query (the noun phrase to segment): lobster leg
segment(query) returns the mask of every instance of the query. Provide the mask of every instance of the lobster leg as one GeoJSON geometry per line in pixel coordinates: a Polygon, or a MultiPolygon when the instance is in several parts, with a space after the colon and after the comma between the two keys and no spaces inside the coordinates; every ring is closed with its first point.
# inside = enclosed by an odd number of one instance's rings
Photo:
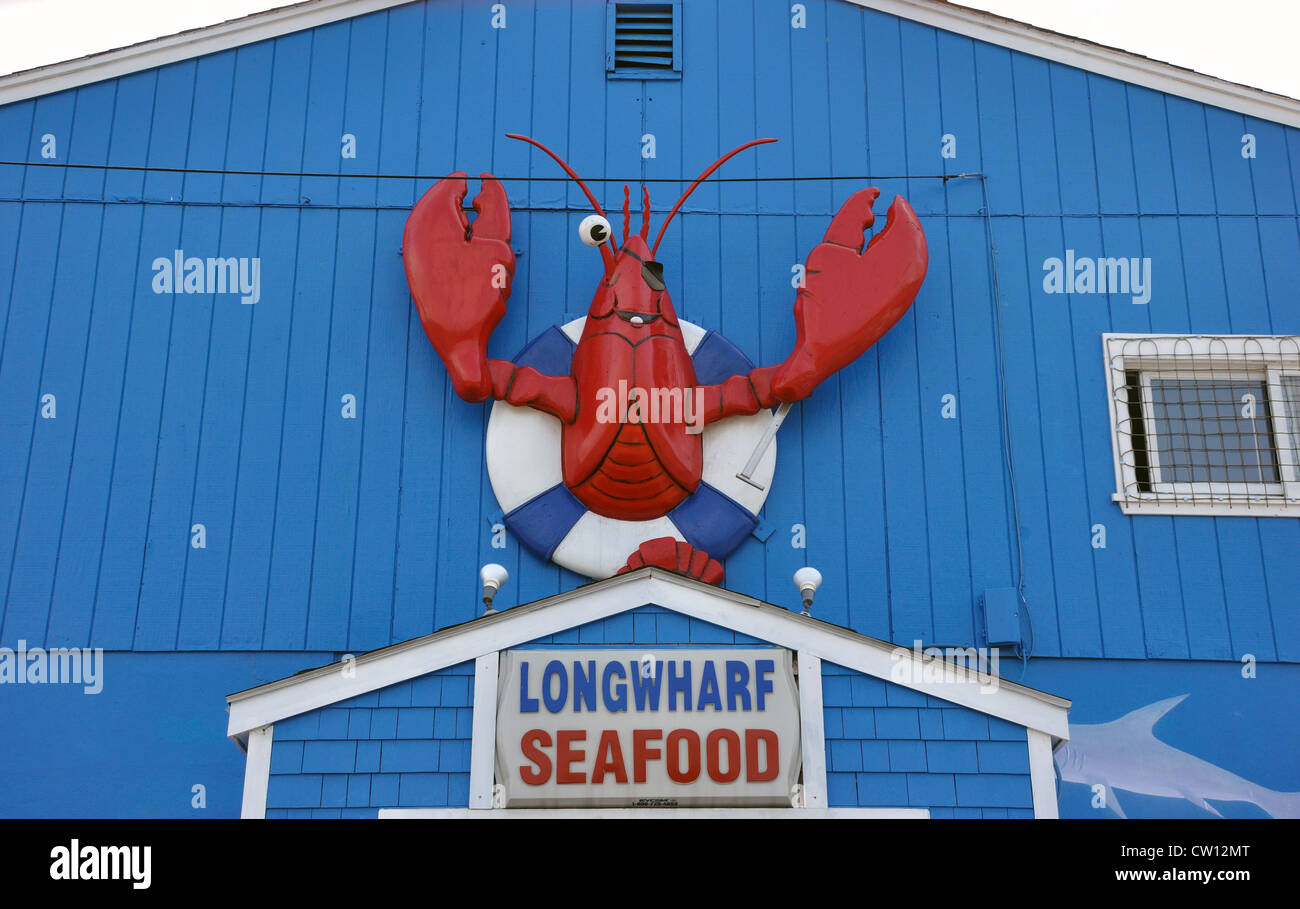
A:
{"type": "Polygon", "coordinates": [[[552,376],[544,374],[529,366],[517,367],[509,361],[489,358],[488,363],[492,379],[492,397],[517,406],[528,406],[556,417],[566,423],[573,423],[577,414],[577,384],[572,376],[552,376]]]}

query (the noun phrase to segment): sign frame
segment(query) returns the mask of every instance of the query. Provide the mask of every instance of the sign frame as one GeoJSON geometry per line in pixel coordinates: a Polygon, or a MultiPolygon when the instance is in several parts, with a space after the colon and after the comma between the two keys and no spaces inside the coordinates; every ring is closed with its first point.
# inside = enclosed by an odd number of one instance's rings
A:
{"type": "Polygon", "coordinates": [[[804,726],[794,652],[778,646],[716,647],[561,647],[513,649],[497,653],[497,696],[494,702],[494,806],[511,810],[579,808],[789,808],[799,798],[804,726]]]}

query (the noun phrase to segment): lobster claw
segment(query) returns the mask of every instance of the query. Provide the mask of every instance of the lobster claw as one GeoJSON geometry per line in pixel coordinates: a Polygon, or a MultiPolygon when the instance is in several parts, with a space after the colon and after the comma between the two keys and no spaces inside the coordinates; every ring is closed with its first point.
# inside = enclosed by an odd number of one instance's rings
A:
{"type": "Polygon", "coordinates": [[[771,392],[780,401],[801,401],[830,375],[857,359],[904,315],[918,293],[928,268],[928,252],[924,234],[915,212],[904,198],[897,195],[889,209],[886,226],[873,236],[863,252],[864,232],[875,223],[872,207],[880,192],[875,188],[862,189],[847,200],[834,217],[821,243],[812,250],[806,262],[805,286],[799,290],[794,307],[797,335],[795,350],[771,375],[771,392]]]}
{"type": "Polygon", "coordinates": [[[493,385],[486,352],[489,336],[505,314],[516,258],[509,244],[511,233],[509,206],[504,189],[489,173],[482,174],[482,189],[472,204],[478,216],[470,225],[461,206],[467,193],[466,174],[461,171],[439,181],[418,201],[407,220],[403,240],[403,257],[409,287],[426,333],[444,363],[459,397],[474,403],[492,396],[493,385]]]}

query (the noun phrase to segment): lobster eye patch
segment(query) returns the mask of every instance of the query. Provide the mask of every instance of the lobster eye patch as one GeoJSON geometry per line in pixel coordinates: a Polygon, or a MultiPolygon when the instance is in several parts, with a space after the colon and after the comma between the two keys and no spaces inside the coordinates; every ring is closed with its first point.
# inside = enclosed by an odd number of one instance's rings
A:
{"type": "Polygon", "coordinates": [[[651,289],[658,291],[663,291],[665,287],[663,280],[663,264],[652,260],[643,262],[641,272],[643,278],[651,289]]]}

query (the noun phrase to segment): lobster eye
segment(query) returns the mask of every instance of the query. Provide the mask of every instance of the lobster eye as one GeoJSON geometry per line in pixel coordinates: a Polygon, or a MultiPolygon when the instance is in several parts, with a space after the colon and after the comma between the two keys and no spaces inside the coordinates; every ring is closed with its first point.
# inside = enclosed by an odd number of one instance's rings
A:
{"type": "Polygon", "coordinates": [[[662,291],[666,288],[663,281],[663,264],[656,261],[650,260],[642,263],[642,276],[650,288],[655,291],[662,291]]]}
{"type": "Polygon", "coordinates": [[[584,244],[593,247],[598,247],[608,242],[611,234],[611,228],[609,222],[603,217],[593,214],[584,218],[579,227],[579,236],[584,244]]]}

